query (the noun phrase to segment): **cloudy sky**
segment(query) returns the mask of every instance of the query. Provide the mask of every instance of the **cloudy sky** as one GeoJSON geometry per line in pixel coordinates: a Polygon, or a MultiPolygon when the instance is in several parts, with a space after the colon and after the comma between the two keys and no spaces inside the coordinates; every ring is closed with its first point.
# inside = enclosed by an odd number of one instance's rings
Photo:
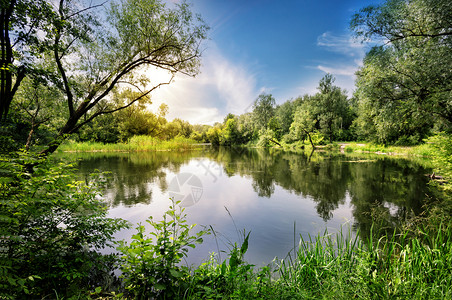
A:
{"type": "Polygon", "coordinates": [[[162,103],[166,103],[169,107],[168,119],[180,118],[194,124],[212,124],[217,121],[221,122],[227,113],[240,114],[250,111],[252,103],[261,92],[271,93],[279,104],[303,94],[314,94],[319,81],[326,73],[332,73],[336,78],[335,84],[346,90],[351,96],[354,86],[354,73],[361,64],[368,46],[355,42],[349,29],[349,23],[353,13],[368,5],[381,3],[381,0],[192,0],[194,12],[199,13],[210,26],[209,39],[204,45],[201,72],[196,78],[177,76],[174,82],[155,91],[152,96],[154,111],[162,103]]]}

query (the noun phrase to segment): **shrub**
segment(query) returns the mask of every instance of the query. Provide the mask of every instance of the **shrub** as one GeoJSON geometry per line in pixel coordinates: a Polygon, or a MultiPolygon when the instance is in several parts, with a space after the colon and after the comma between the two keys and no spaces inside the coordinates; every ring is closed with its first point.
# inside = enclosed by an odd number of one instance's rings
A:
{"type": "Polygon", "coordinates": [[[173,299],[178,295],[184,293],[184,290],[188,289],[188,282],[190,274],[188,267],[178,265],[183,257],[187,255],[188,248],[195,248],[196,243],[202,243],[202,236],[209,233],[206,229],[190,236],[190,231],[196,225],[190,225],[186,224],[186,215],[183,214],[184,208],[176,208],[176,203],[172,198],[172,204],[164,215],[163,220],[159,222],[154,221],[151,216],[147,221],[154,230],[150,232],[150,236],[146,236],[144,226],[140,224],[137,228],[137,233],[132,236],[132,240],[129,245],[125,242],[121,240],[118,250],[123,254],[121,268],[122,276],[126,290],[136,299],[152,299],[156,298],[173,299]]]}
{"type": "Polygon", "coordinates": [[[13,158],[1,158],[0,163],[0,204],[2,208],[0,214],[1,232],[0,237],[0,298],[16,298],[44,296],[50,294],[68,295],[92,288],[100,283],[92,280],[91,274],[100,272],[107,276],[105,267],[111,264],[111,257],[101,255],[96,251],[110,244],[113,238],[113,233],[125,226],[124,220],[106,218],[107,208],[99,197],[99,176],[86,183],[74,179],[72,166],[41,159],[23,153],[13,158]]]}

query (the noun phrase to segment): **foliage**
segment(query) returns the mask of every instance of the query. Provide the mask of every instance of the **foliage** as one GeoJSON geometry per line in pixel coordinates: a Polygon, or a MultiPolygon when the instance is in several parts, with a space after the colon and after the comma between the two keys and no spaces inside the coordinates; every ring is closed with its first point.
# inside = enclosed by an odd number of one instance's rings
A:
{"type": "Polygon", "coordinates": [[[257,142],[257,146],[260,147],[267,147],[274,146],[278,144],[276,137],[276,135],[274,131],[270,129],[261,129],[259,133],[259,139],[257,142]]]}
{"type": "Polygon", "coordinates": [[[130,152],[131,151],[144,151],[167,150],[178,150],[182,151],[197,148],[194,140],[179,136],[167,141],[166,140],[162,140],[148,136],[141,136],[137,135],[132,137],[125,143],[108,144],[93,142],[76,142],[69,140],[64,143],[60,146],[58,151],[65,152],[73,152],[112,151],[130,152]]]}
{"type": "Polygon", "coordinates": [[[174,298],[183,294],[188,287],[187,282],[189,275],[189,271],[187,267],[179,265],[183,257],[187,255],[188,248],[195,248],[196,244],[203,242],[202,237],[210,232],[206,230],[199,231],[195,235],[191,235],[190,231],[196,225],[190,225],[186,224],[186,215],[183,214],[184,208],[176,208],[177,203],[172,199],[172,204],[165,213],[162,221],[156,223],[151,216],[146,222],[151,225],[153,229],[150,233],[150,237],[146,236],[145,231],[145,226],[141,225],[137,227],[137,233],[132,236],[132,240],[129,245],[125,242],[121,242],[118,250],[123,254],[122,259],[121,269],[125,287],[132,296],[136,299],[147,299],[152,298],[163,299],[174,298]]]}
{"type": "MultiPolygon", "coordinates": [[[[23,8],[30,1],[20,0],[10,2],[9,9],[12,18],[11,27],[1,27],[8,33],[19,31],[27,37],[12,45],[14,54],[8,64],[14,63],[27,69],[33,69],[40,65],[45,65],[44,71],[36,76],[48,86],[59,90],[62,94],[65,110],[67,114],[58,127],[58,133],[56,137],[42,153],[49,154],[56,150],[62,140],[99,116],[116,112],[131,106],[135,103],[146,100],[151,92],[163,84],[169,84],[176,72],[194,76],[199,72],[200,44],[205,39],[208,27],[199,16],[192,13],[188,4],[184,2],[168,7],[160,0],[118,0],[106,5],[64,0],[55,5],[49,1],[41,0],[38,5],[30,5],[31,11],[23,8]],[[168,80],[161,82],[152,81],[143,74],[147,67],[158,68],[168,72],[168,80]],[[116,95],[125,95],[120,102],[115,100],[116,95]]],[[[20,81],[16,75],[17,90],[23,77],[20,81]]],[[[8,99],[16,101],[16,97],[12,95],[8,99]]],[[[2,0],[2,17],[5,4],[2,0]]],[[[2,59],[2,79],[4,63],[2,59]]]]}
{"type": "MultiPolygon", "coordinates": [[[[389,234],[377,239],[378,233],[374,231],[368,240],[361,241],[359,233],[355,235],[350,231],[346,232],[342,230],[335,234],[326,233],[306,239],[301,236],[299,244],[282,260],[275,259],[274,263],[257,270],[245,261],[243,256],[247,251],[249,240],[249,233],[245,235],[241,245],[234,244],[229,253],[229,261],[218,262],[216,254],[212,254],[210,259],[189,273],[184,273],[185,277],[186,289],[172,289],[177,294],[171,294],[172,298],[201,299],[314,299],[326,298],[335,299],[404,298],[408,296],[415,299],[441,299],[450,297],[452,292],[450,288],[452,277],[449,271],[452,266],[452,239],[450,225],[440,224],[438,230],[430,232],[421,226],[412,231],[406,230],[399,234],[389,234]]],[[[183,280],[174,278],[176,285],[183,280]]],[[[156,294],[148,293],[148,297],[156,294]]]]}
{"type": "Polygon", "coordinates": [[[98,273],[100,277],[106,277],[111,270],[105,269],[111,258],[98,254],[99,250],[111,244],[114,233],[126,225],[123,220],[107,218],[107,208],[99,197],[99,186],[102,182],[100,175],[87,182],[76,181],[72,173],[72,166],[40,159],[20,152],[15,158],[1,158],[1,192],[1,238],[0,254],[1,260],[0,271],[2,279],[0,295],[4,297],[41,297],[57,291],[60,295],[70,295],[80,290],[93,288],[102,283],[93,281],[93,274],[98,273]]]}
{"type": "Polygon", "coordinates": [[[359,118],[357,123],[363,137],[382,143],[418,143],[429,134],[432,129],[450,131],[452,127],[452,109],[450,99],[452,76],[450,66],[452,62],[452,34],[450,27],[452,17],[450,1],[444,0],[429,1],[425,0],[389,0],[378,6],[370,6],[362,9],[354,16],[351,26],[357,37],[365,41],[369,40],[381,44],[375,46],[366,55],[363,66],[357,73],[357,95],[359,106],[359,118]]]}
{"type": "Polygon", "coordinates": [[[278,122],[282,136],[289,133],[290,131],[290,127],[294,119],[294,116],[296,105],[295,101],[293,101],[289,100],[280,105],[277,106],[275,110],[275,116],[278,122]]]}
{"type": "Polygon", "coordinates": [[[189,299],[221,299],[225,298],[240,299],[253,299],[259,297],[268,297],[264,291],[269,285],[271,278],[269,267],[265,267],[255,273],[254,269],[254,265],[249,264],[244,260],[244,256],[248,249],[250,232],[247,235],[244,230],[242,245],[233,244],[229,252],[229,259],[222,262],[219,261],[214,253],[211,255],[210,259],[202,264],[193,271],[191,288],[188,292],[189,299]]]}
{"type": "Polygon", "coordinates": [[[221,134],[221,130],[219,127],[215,126],[214,126],[207,131],[207,138],[210,143],[215,146],[221,145],[220,144],[221,134]]]}
{"type": "Polygon", "coordinates": [[[350,129],[353,117],[352,115],[351,104],[347,99],[345,92],[333,84],[335,80],[331,74],[327,74],[319,81],[318,93],[312,96],[305,96],[298,100],[299,104],[295,110],[292,123],[290,127],[291,135],[296,139],[303,140],[307,137],[313,147],[315,143],[312,136],[315,132],[319,133],[331,142],[334,140],[351,139],[350,129]]]}
{"type": "Polygon", "coordinates": [[[274,116],[275,102],[275,98],[270,94],[261,93],[258,97],[254,102],[253,107],[253,117],[255,124],[255,128],[258,130],[263,129],[267,129],[270,119],[274,116]]]}
{"type": "Polygon", "coordinates": [[[240,142],[240,137],[239,132],[237,127],[237,123],[236,119],[234,117],[227,119],[227,120],[221,133],[220,142],[220,144],[225,145],[230,145],[239,144],[240,142]]]}

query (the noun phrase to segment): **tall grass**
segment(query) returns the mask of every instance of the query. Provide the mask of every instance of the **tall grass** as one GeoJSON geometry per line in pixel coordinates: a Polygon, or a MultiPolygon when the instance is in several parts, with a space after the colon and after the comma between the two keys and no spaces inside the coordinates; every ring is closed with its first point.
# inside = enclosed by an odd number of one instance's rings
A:
{"type": "Polygon", "coordinates": [[[400,155],[415,156],[424,156],[426,157],[434,155],[433,148],[428,144],[423,144],[415,146],[387,146],[379,144],[369,143],[351,142],[347,142],[344,148],[345,152],[366,152],[384,154],[400,155]]]}
{"type": "MultiPolygon", "coordinates": [[[[406,230],[401,234],[385,235],[379,238],[372,238],[362,241],[358,232],[355,236],[351,231],[334,234],[325,233],[314,238],[310,236],[306,239],[301,236],[298,247],[283,260],[275,261],[271,272],[268,266],[256,271],[253,266],[242,262],[241,268],[245,270],[242,275],[235,274],[232,280],[228,273],[228,269],[221,265],[211,261],[200,267],[194,271],[192,281],[196,283],[183,298],[196,299],[202,295],[212,299],[366,299],[452,299],[452,227],[449,223],[446,227],[441,224],[436,232],[428,232],[419,227],[414,232],[406,230]],[[230,281],[234,280],[234,289],[223,289],[230,281]]],[[[371,237],[379,236],[374,232],[371,237]]]]}
{"type": "Polygon", "coordinates": [[[335,235],[325,234],[316,238],[307,240],[301,238],[296,258],[282,261],[279,267],[280,279],[275,283],[279,288],[283,286],[294,294],[309,298],[346,299],[356,298],[367,299],[452,299],[452,227],[450,223],[445,228],[442,224],[436,233],[426,232],[419,228],[416,233],[406,231],[402,234],[394,234],[390,236],[384,236],[376,240],[370,238],[364,242],[360,240],[359,234],[351,238],[351,234],[345,235],[341,232],[335,235]]]}
{"type": "Polygon", "coordinates": [[[69,140],[62,144],[57,150],[61,152],[93,152],[98,151],[111,152],[118,151],[116,152],[150,151],[177,150],[185,150],[192,149],[197,147],[197,142],[193,140],[179,136],[167,141],[148,136],[134,136],[125,143],[107,144],[95,142],[76,142],[69,140]]]}

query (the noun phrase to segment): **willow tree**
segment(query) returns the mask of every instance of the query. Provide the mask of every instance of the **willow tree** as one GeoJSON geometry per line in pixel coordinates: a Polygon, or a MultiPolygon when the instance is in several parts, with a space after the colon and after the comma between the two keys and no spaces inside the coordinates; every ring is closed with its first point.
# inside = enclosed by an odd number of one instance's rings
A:
{"type": "MultiPolygon", "coordinates": [[[[425,136],[426,120],[430,128],[437,127],[448,130],[452,130],[452,103],[451,99],[452,87],[452,11],[452,2],[445,0],[388,0],[381,5],[364,7],[353,18],[351,26],[357,37],[363,41],[370,40],[377,44],[367,53],[363,66],[357,73],[357,86],[359,101],[362,109],[366,107],[372,108],[373,112],[368,110],[362,111],[361,116],[374,114],[373,122],[375,130],[383,140],[392,134],[385,129],[390,129],[394,132],[410,135],[416,134],[420,139],[425,136]]],[[[362,122],[367,124],[369,119],[362,122]]]]}
{"type": "MultiPolygon", "coordinates": [[[[63,94],[67,118],[60,127],[55,139],[42,153],[49,154],[56,150],[65,137],[75,132],[81,127],[99,116],[112,113],[131,106],[135,103],[148,101],[152,91],[165,84],[169,84],[177,73],[195,76],[199,71],[202,41],[206,38],[208,27],[200,17],[192,13],[189,4],[184,2],[168,6],[160,0],[117,0],[110,3],[101,3],[97,5],[84,5],[82,1],[62,0],[58,2],[41,0],[46,4],[48,20],[34,32],[36,49],[31,63],[37,64],[45,56],[48,67],[44,77],[47,85],[57,87],[63,94]],[[150,69],[160,69],[168,72],[167,79],[154,78],[149,74],[156,74],[150,69]],[[127,101],[119,102],[114,100],[113,94],[124,91],[128,94],[127,101]]],[[[12,9],[12,13],[23,14],[14,18],[28,21],[33,19],[29,18],[26,11],[12,9]]],[[[15,65],[21,65],[21,49],[16,50],[15,65]]],[[[34,28],[34,24],[26,23],[22,28],[34,28]]],[[[13,28],[9,28],[11,33],[17,23],[12,23],[13,28]]],[[[16,7],[22,1],[18,0],[16,7]]]]}

